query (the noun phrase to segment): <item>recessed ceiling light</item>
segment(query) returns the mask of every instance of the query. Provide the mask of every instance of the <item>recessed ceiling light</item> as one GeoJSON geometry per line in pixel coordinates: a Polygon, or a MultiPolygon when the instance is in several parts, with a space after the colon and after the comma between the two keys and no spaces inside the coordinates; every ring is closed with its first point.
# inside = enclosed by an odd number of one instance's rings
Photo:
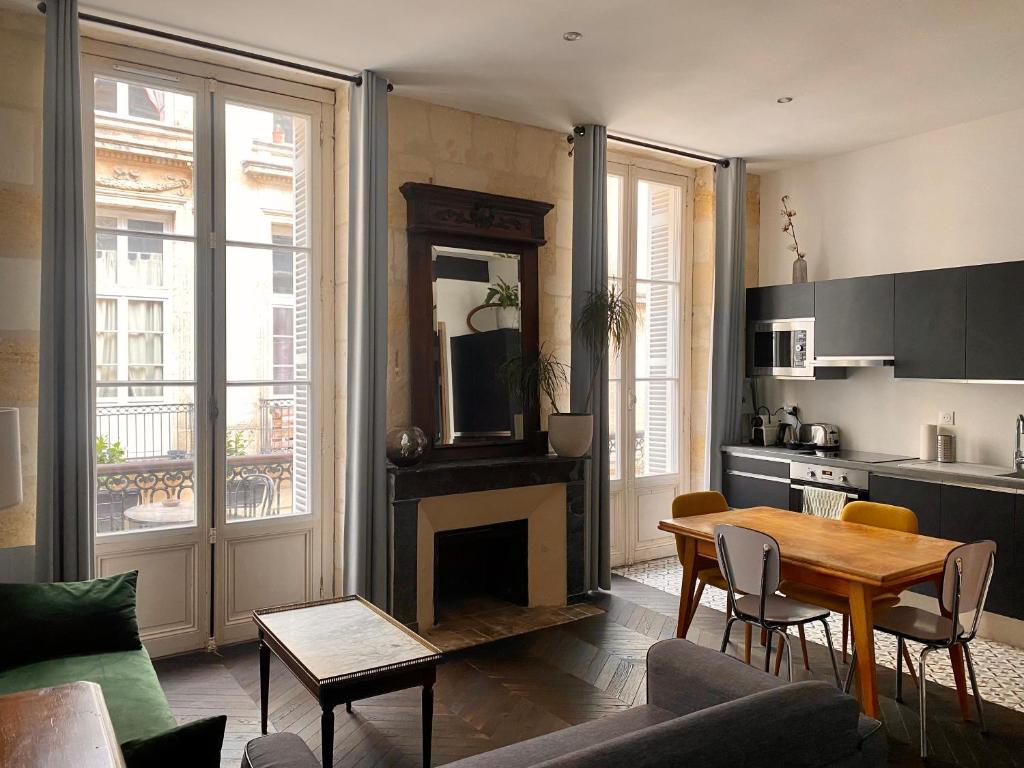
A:
{"type": "Polygon", "coordinates": [[[568,31],[563,34],[563,38],[565,41],[572,42],[580,40],[583,36],[581,32],[575,31],[568,31]]]}
{"type": "Polygon", "coordinates": [[[785,96],[786,97],[781,97],[777,99],[777,103],[782,104],[787,104],[793,101],[793,97],[785,96]]]}

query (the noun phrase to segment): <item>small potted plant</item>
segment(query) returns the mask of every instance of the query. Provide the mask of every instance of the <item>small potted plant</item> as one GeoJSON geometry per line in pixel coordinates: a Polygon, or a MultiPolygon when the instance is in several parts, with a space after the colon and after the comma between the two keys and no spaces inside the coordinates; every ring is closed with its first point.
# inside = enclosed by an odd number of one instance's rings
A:
{"type": "Polygon", "coordinates": [[[497,328],[502,329],[518,329],[520,314],[520,297],[518,284],[509,283],[499,276],[496,281],[490,285],[486,294],[484,304],[496,308],[497,316],[497,328]]]}
{"type": "Polygon", "coordinates": [[[573,335],[580,339],[590,359],[591,375],[583,412],[553,413],[549,418],[549,438],[553,449],[560,457],[583,457],[591,448],[593,432],[593,416],[592,411],[593,393],[600,380],[602,364],[607,358],[610,348],[620,349],[623,340],[632,330],[636,317],[635,305],[617,287],[612,287],[592,293],[573,326],[573,335]]]}

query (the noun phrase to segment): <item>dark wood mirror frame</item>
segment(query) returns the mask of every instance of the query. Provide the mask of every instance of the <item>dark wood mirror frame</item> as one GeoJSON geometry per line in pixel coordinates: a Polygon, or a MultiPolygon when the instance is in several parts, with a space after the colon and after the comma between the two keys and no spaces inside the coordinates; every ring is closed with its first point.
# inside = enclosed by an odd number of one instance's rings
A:
{"type": "Polygon", "coordinates": [[[536,437],[540,426],[539,408],[536,402],[524,406],[522,440],[499,440],[461,445],[433,445],[438,419],[434,398],[433,247],[451,247],[519,254],[520,260],[520,327],[524,360],[536,358],[539,345],[538,248],[545,243],[544,218],[554,205],[548,203],[408,181],[399,188],[407,202],[409,316],[410,320],[412,422],[426,433],[429,443],[425,460],[436,461],[507,456],[522,456],[546,452],[546,446],[538,450],[536,437]]]}

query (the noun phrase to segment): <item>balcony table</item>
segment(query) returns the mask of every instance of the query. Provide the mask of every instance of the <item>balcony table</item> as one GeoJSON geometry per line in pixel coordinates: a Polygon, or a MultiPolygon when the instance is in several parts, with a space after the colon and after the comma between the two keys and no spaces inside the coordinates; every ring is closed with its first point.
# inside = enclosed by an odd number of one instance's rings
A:
{"type": "Polygon", "coordinates": [[[157,502],[139,505],[124,510],[124,517],[132,522],[141,526],[172,525],[192,524],[195,519],[195,507],[193,501],[181,501],[177,506],[166,506],[161,502],[157,502]]]}
{"type": "MultiPolygon", "coordinates": [[[[873,595],[880,593],[898,593],[916,584],[931,581],[940,589],[946,555],[958,542],[807,515],[769,507],[754,507],[698,516],[661,520],[659,529],[676,535],[683,545],[683,575],[676,637],[685,637],[689,627],[696,582],[696,561],[698,556],[717,559],[713,536],[715,524],[731,524],[763,532],[775,538],[780,546],[782,579],[796,581],[849,599],[853,638],[858,652],[857,674],[858,690],[862,708],[868,716],[879,719],[873,628],[873,595]]],[[[963,719],[970,719],[962,652],[959,645],[949,649],[963,719]]]]}

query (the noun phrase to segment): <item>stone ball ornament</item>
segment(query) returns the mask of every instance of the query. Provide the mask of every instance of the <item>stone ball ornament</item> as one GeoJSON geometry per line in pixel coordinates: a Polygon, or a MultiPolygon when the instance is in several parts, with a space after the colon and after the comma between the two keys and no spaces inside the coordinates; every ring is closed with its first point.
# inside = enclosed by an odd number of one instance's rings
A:
{"type": "Polygon", "coordinates": [[[428,443],[425,433],[418,426],[404,426],[390,429],[386,435],[386,456],[394,464],[402,467],[411,466],[419,462],[426,451],[428,443]]]}

